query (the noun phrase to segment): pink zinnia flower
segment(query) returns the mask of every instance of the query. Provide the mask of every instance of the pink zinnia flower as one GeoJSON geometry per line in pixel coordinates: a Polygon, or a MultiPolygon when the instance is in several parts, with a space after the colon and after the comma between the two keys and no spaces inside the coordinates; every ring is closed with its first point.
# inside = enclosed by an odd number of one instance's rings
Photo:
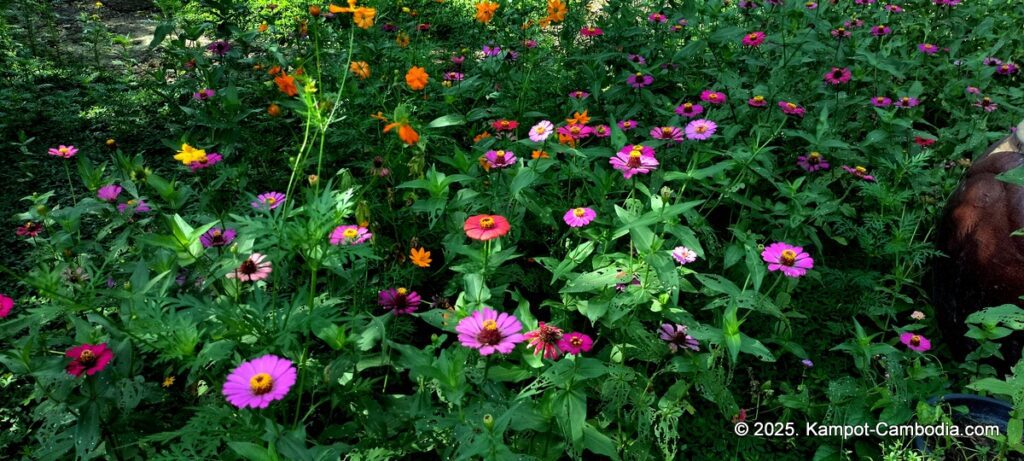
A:
{"type": "Polygon", "coordinates": [[[797,164],[802,168],[808,172],[814,172],[820,170],[829,169],[830,165],[824,157],[820,153],[815,151],[803,156],[799,156],[797,159],[797,164]]]}
{"type": "Polygon", "coordinates": [[[265,355],[250,361],[244,362],[230,372],[222,389],[222,393],[229,402],[238,408],[266,408],[271,402],[283,399],[295,383],[297,376],[297,370],[290,360],[272,355],[265,355]]]}
{"type": "Polygon", "coordinates": [[[803,117],[805,113],[805,109],[802,107],[794,103],[785,101],[780,101],[778,104],[782,110],[785,115],[791,115],[799,117],[803,117]]]}
{"type": "Polygon", "coordinates": [[[726,102],[727,98],[725,93],[708,90],[703,90],[700,96],[700,100],[716,105],[720,105],[726,102]]]}
{"type": "Polygon", "coordinates": [[[979,88],[972,86],[967,86],[965,91],[967,92],[965,93],[979,95],[981,94],[981,90],[979,88]]]}
{"type": "Polygon", "coordinates": [[[893,4],[889,4],[884,6],[884,9],[889,12],[896,13],[901,13],[905,10],[903,8],[897,5],[893,4]]]}
{"type": "Polygon", "coordinates": [[[766,37],[765,33],[760,31],[756,31],[745,35],[742,40],[742,45],[750,47],[757,47],[764,42],[766,37]]]}
{"type": "Polygon", "coordinates": [[[227,278],[233,279],[237,278],[240,282],[253,282],[265,279],[269,276],[272,271],[272,263],[265,260],[266,256],[259,253],[252,253],[249,257],[240,264],[240,266],[233,271],[226,274],[227,278]]]}
{"type": "Polygon", "coordinates": [[[761,254],[762,258],[768,265],[769,271],[782,271],[784,275],[795,278],[800,277],[806,274],[807,270],[813,268],[813,260],[808,253],[804,252],[802,247],[795,246],[782,242],[776,242],[765,248],[761,254]]]}
{"type": "Polygon", "coordinates": [[[848,68],[841,68],[834,67],[823,76],[826,83],[833,85],[845,84],[851,80],[852,74],[848,68]]]}
{"type": "Polygon", "coordinates": [[[73,146],[60,145],[59,147],[55,148],[50,148],[48,151],[49,155],[61,157],[67,159],[74,157],[77,153],[78,149],[73,146]]]}
{"type": "Polygon", "coordinates": [[[805,8],[809,10],[814,10],[818,8],[818,3],[814,2],[806,2],[805,4],[805,8]]]}
{"type": "Polygon", "coordinates": [[[90,376],[104,369],[114,357],[113,352],[108,348],[106,343],[102,343],[97,345],[85,344],[73,347],[66,351],[65,356],[73,360],[66,367],[66,372],[76,377],[80,377],[83,373],[90,376]]]}
{"type": "Polygon", "coordinates": [[[648,21],[653,22],[659,23],[663,23],[667,22],[667,16],[661,13],[653,13],[648,16],[648,21]]]}
{"type": "Polygon", "coordinates": [[[1011,75],[1018,72],[1019,68],[1017,65],[1011,62],[1007,62],[1000,65],[997,69],[997,74],[1002,75],[1011,75]]]}
{"type": "Polygon", "coordinates": [[[917,98],[909,97],[903,97],[896,100],[895,105],[901,108],[912,108],[917,106],[921,102],[917,98]]]}
{"type": "Polygon", "coordinates": [[[188,165],[192,172],[195,172],[202,169],[214,166],[222,160],[222,156],[217,153],[210,153],[206,155],[205,160],[192,162],[188,165]]]}
{"type": "Polygon", "coordinates": [[[704,140],[708,139],[716,132],[717,126],[714,122],[704,119],[698,119],[688,123],[685,129],[686,137],[692,140],[704,140]]]}
{"type": "Polygon", "coordinates": [[[588,335],[578,332],[574,332],[569,334],[563,335],[557,346],[567,354],[579,355],[583,352],[589,352],[593,346],[593,341],[588,335]]]}
{"type": "Polygon", "coordinates": [[[558,128],[557,131],[560,135],[570,137],[575,140],[586,138],[594,134],[594,128],[585,125],[574,123],[572,123],[558,128]]]}
{"type": "Polygon", "coordinates": [[[393,288],[379,292],[378,299],[378,304],[384,308],[393,311],[395,315],[405,314],[409,314],[416,311],[421,301],[420,295],[414,291],[411,291],[403,287],[393,288]]]}
{"type": "Polygon", "coordinates": [[[151,210],[147,203],[140,199],[139,200],[131,199],[126,202],[122,203],[117,206],[118,211],[123,214],[127,213],[129,214],[149,212],[151,210]]]}
{"type": "Polygon", "coordinates": [[[512,151],[498,150],[490,150],[485,153],[485,158],[488,164],[492,168],[505,168],[514,165],[517,159],[517,158],[512,151]]]}
{"type": "Polygon", "coordinates": [[[651,129],[650,134],[653,138],[661,140],[668,139],[680,143],[684,141],[683,131],[679,127],[669,126],[665,126],[663,127],[656,127],[651,129]]]}
{"type": "Polygon", "coordinates": [[[343,225],[335,228],[329,238],[330,245],[356,245],[364,243],[371,238],[373,234],[364,227],[356,225],[343,225]]]}
{"type": "Polygon", "coordinates": [[[509,231],[511,226],[505,217],[498,215],[489,215],[484,214],[471,216],[464,222],[464,231],[469,238],[476,240],[486,241],[506,235],[509,231]]]}
{"type": "Polygon", "coordinates": [[[876,25],[871,28],[871,35],[878,37],[888,35],[892,32],[891,28],[885,25],[876,25]]]}
{"type": "Polygon", "coordinates": [[[500,131],[514,131],[518,126],[518,122],[514,120],[500,119],[492,122],[492,126],[495,130],[500,131]]]}
{"type": "Polygon", "coordinates": [[[619,121],[617,124],[620,129],[624,131],[630,131],[634,129],[638,126],[637,122],[634,120],[627,120],[623,121],[619,121]]]}
{"type": "Polygon", "coordinates": [[[680,348],[689,349],[693,351],[699,351],[699,344],[697,340],[688,334],[688,327],[684,325],[666,323],[661,325],[659,332],[659,337],[664,341],[668,342],[668,346],[673,353],[677,352],[680,348]]]}
{"type": "Polygon", "coordinates": [[[29,221],[24,224],[16,229],[16,235],[19,236],[26,237],[24,236],[35,238],[43,229],[43,225],[29,221]]]}
{"type": "Polygon", "coordinates": [[[648,86],[653,83],[653,76],[647,74],[639,73],[639,72],[629,76],[627,79],[627,83],[634,88],[642,88],[648,86]]]}
{"type": "Polygon", "coordinates": [[[203,101],[207,100],[211,98],[215,95],[215,91],[211,89],[203,89],[193,94],[193,99],[199,101],[203,101]]]}
{"type": "Polygon", "coordinates": [[[538,329],[528,332],[522,336],[528,341],[527,348],[534,348],[534,355],[539,355],[543,354],[543,358],[555,360],[560,354],[558,347],[558,341],[563,337],[563,331],[559,328],[540,321],[538,329]]]}
{"type": "Polygon", "coordinates": [[[696,253],[692,250],[684,246],[679,246],[672,249],[671,256],[681,265],[685,265],[694,262],[697,258],[696,253]]]}
{"type": "Polygon", "coordinates": [[[597,125],[594,129],[594,135],[599,138],[605,138],[610,137],[611,133],[610,126],[601,124],[603,125],[597,125]]]}
{"type": "Polygon", "coordinates": [[[842,40],[848,38],[852,35],[850,31],[847,30],[843,27],[839,27],[839,28],[831,30],[830,34],[838,40],[842,40]]]}
{"type": "Polygon", "coordinates": [[[283,204],[286,199],[285,194],[278,192],[269,192],[258,195],[256,201],[251,202],[251,207],[258,209],[274,209],[283,204]]]}
{"type": "Polygon", "coordinates": [[[490,355],[496,351],[502,354],[508,354],[513,350],[516,344],[525,341],[525,336],[521,334],[522,324],[513,316],[506,313],[499,313],[487,306],[482,309],[475,311],[469,316],[461,320],[457,326],[458,338],[462,345],[469,348],[477,349],[482,356],[490,355]]]}
{"type": "Polygon", "coordinates": [[[905,345],[912,350],[920,352],[925,352],[931,349],[931,342],[924,336],[908,332],[900,333],[900,341],[905,345]]]}
{"type": "Polygon", "coordinates": [[[888,107],[892,104],[892,99],[884,96],[877,96],[872,98],[871,99],[871,104],[877,107],[883,108],[888,107]]]}
{"type": "Polygon", "coordinates": [[[101,200],[108,202],[116,202],[119,195],[124,189],[120,186],[115,184],[111,184],[100,188],[97,193],[97,197],[101,200]]]}
{"type": "Polygon", "coordinates": [[[578,207],[569,210],[564,214],[563,219],[565,223],[571,227],[583,227],[587,225],[596,218],[596,212],[592,209],[588,207],[578,207]]]}
{"type": "Polygon", "coordinates": [[[655,153],[654,149],[649,147],[637,144],[639,145],[626,145],[614,156],[609,161],[615,169],[622,171],[625,179],[629,179],[636,173],[647,174],[656,169],[659,164],[655,157],[655,153]]]}
{"type": "Polygon", "coordinates": [[[875,181],[875,177],[871,175],[867,174],[867,170],[864,166],[859,166],[851,167],[843,164],[842,168],[849,173],[858,178],[866,181],[873,182],[875,181]]]}
{"type": "Polygon", "coordinates": [[[575,90],[577,91],[570,92],[569,95],[570,98],[577,99],[581,100],[587,98],[590,94],[587,92],[580,90],[575,90]]]}
{"type": "Polygon", "coordinates": [[[211,42],[207,47],[212,53],[220,56],[224,56],[233,48],[229,42],[221,40],[222,41],[211,42]]]}
{"type": "Polygon", "coordinates": [[[554,125],[549,120],[542,120],[532,127],[529,132],[529,139],[534,142],[544,142],[554,131],[554,125]]]}
{"type": "Polygon", "coordinates": [[[998,104],[994,102],[988,97],[984,97],[973,104],[974,106],[982,108],[985,112],[991,112],[997,110],[998,104]]]}
{"type": "Polygon", "coordinates": [[[591,26],[592,27],[582,27],[580,33],[584,36],[589,37],[593,37],[603,35],[603,30],[599,28],[591,26]]]}
{"type": "Polygon", "coordinates": [[[14,305],[14,299],[0,293],[0,318],[6,318],[10,313],[14,305]]]}
{"type": "Polygon", "coordinates": [[[454,81],[459,82],[464,80],[464,74],[459,72],[454,71],[445,72],[442,76],[443,80],[448,81],[454,81]]]}
{"type": "Polygon", "coordinates": [[[939,49],[936,45],[927,43],[920,43],[917,47],[920,52],[927,54],[933,54],[937,53],[939,49]]]}
{"type": "Polygon", "coordinates": [[[759,108],[768,106],[767,100],[763,96],[759,95],[755,95],[754,97],[750,98],[747,102],[749,106],[759,108]]]}
{"type": "Polygon", "coordinates": [[[219,247],[223,247],[231,244],[236,236],[236,229],[215,227],[210,229],[200,236],[200,241],[204,248],[219,247]]]}
{"type": "Polygon", "coordinates": [[[676,107],[675,111],[678,115],[683,116],[689,118],[693,118],[701,114],[704,110],[703,106],[699,104],[694,104],[688,102],[683,104],[676,107]]]}

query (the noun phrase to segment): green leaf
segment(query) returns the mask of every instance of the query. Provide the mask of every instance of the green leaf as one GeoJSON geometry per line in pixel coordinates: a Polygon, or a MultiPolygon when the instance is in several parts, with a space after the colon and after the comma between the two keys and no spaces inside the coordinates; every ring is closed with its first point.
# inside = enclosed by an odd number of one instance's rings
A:
{"type": "Polygon", "coordinates": [[[449,114],[436,118],[427,125],[428,128],[439,128],[451,126],[462,125],[466,123],[466,116],[459,114],[449,114]]]}
{"type": "Polygon", "coordinates": [[[249,442],[228,442],[229,447],[237,454],[243,458],[250,461],[271,461],[273,459],[266,448],[249,442]]]}
{"type": "Polygon", "coordinates": [[[615,444],[612,439],[602,433],[592,425],[584,423],[583,434],[584,438],[583,443],[584,448],[596,454],[601,455],[613,460],[619,459],[615,444]]]}

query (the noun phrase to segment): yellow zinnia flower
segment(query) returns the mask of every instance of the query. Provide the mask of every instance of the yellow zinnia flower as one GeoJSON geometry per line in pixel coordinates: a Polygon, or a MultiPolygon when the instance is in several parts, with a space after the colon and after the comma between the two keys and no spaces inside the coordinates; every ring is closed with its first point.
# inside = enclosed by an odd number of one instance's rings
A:
{"type": "Polygon", "coordinates": [[[183,144],[181,150],[173,158],[180,161],[186,166],[196,162],[204,162],[208,159],[205,150],[201,149],[196,149],[187,144],[183,144]]]}

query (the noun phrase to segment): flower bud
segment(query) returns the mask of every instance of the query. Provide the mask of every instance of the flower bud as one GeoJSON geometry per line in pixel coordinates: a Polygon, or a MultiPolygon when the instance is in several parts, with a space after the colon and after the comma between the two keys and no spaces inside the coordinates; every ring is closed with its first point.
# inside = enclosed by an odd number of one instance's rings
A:
{"type": "Polygon", "coordinates": [[[483,417],[483,421],[484,425],[488,430],[492,430],[494,426],[494,419],[492,415],[490,414],[485,414],[483,417]]]}

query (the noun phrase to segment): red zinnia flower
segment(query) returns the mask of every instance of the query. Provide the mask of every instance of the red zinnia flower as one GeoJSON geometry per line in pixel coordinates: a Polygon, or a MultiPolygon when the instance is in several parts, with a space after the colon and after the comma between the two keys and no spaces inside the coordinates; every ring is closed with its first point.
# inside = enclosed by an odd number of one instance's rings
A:
{"type": "Polygon", "coordinates": [[[69,374],[79,377],[84,373],[90,376],[104,369],[113,358],[113,352],[108,348],[106,343],[96,345],[84,344],[69,349],[65,355],[73,360],[67,365],[66,369],[69,374]]]}
{"type": "Polygon", "coordinates": [[[464,225],[464,230],[467,236],[473,239],[485,241],[500,237],[506,235],[510,229],[510,225],[504,216],[497,215],[487,215],[486,214],[472,216],[467,219],[464,225]]]}

